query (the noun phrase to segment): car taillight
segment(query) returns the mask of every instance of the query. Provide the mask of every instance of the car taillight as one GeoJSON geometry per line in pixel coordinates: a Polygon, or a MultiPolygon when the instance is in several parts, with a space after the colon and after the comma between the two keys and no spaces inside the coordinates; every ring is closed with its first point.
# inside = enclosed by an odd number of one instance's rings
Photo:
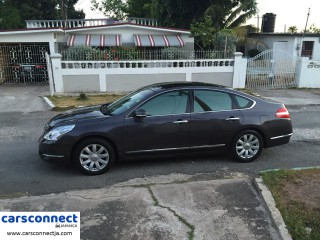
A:
{"type": "Polygon", "coordinates": [[[287,109],[285,108],[282,108],[278,109],[275,116],[278,118],[290,119],[290,115],[287,109]]]}

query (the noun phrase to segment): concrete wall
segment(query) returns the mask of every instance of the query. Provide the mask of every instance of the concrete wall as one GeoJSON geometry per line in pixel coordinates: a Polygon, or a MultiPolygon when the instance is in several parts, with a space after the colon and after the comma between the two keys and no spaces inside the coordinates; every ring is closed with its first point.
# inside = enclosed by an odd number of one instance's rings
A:
{"type": "Polygon", "coordinates": [[[91,74],[93,75],[79,75],[67,76],[63,76],[63,83],[65,92],[99,92],[100,90],[99,75],[95,75],[91,74]]]}
{"type": "Polygon", "coordinates": [[[167,73],[164,73],[160,74],[141,74],[119,75],[121,74],[116,75],[110,74],[112,75],[106,75],[106,87],[107,92],[128,92],[134,90],[135,90],[144,86],[156,83],[166,82],[185,81],[186,79],[186,75],[182,73],[173,74],[167,73]]]}
{"type": "Polygon", "coordinates": [[[61,55],[51,55],[53,75],[54,92],[60,93],[75,92],[90,92],[94,91],[105,92],[128,92],[150,84],[162,82],[187,81],[198,81],[223,85],[228,87],[241,88],[245,88],[246,66],[247,60],[243,58],[241,53],[236,53],[234,59],[174,60],[144,61],[138,61],[126,62],[116,61],[112,62],[108,61],[85,61],[81,62],[67,61],[61,62],[61,55]]]}
{"type": "Polygon", "coordinates": [[[218,72],[220,73],[193,73],[192,76],[192,80],[197,82],[201,82],[212,83],[226,86],[231,87],[233,87],[233,72],[227,72],[229,73],[222,72],[218,72]]]}
{"type": "Polygon", "coordinates": [[[301,59],[298,69],[297,77],[298,87],[309,88],[320,88],[320,61],[314,61],[304,57],[305,58],[301,58],[301,59]]]}

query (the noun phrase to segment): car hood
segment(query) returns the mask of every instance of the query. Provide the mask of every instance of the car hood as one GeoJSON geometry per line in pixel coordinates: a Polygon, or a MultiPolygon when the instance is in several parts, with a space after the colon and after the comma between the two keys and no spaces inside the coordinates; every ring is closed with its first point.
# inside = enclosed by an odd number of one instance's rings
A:
{"type": "Polygon", "coordinates": [[[48,124],[48,127],[51,128],[58,124],[62,124],[60,123],[66,124],[71,123],[69,124],[77,123],[100,118],[103,118],[108,117],[100,111],[100,105],[98,106],[86,107],[74,109],[67,111],[64,113],[58,115],[51,119],[48,124]]]}

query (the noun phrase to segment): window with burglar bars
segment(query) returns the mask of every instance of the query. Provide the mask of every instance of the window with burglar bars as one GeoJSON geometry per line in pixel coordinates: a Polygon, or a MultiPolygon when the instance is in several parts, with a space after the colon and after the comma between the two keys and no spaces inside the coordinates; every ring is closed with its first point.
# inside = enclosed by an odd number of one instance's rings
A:
{"type": "Polygon", "coordinates": [[[314,41],[303,41],[302,45],[301,56],[302,57],[309,57],[311,60],[313,52],[314,41]]]}

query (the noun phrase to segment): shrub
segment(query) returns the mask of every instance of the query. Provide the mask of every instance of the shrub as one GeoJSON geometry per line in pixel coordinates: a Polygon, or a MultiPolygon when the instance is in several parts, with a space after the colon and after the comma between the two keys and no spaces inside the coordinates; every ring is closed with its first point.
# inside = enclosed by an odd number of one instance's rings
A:
{"type": "Polygon", "coordinates": [[[78,98],[77,99],[77,100],[84,101],[88,100],[88,98],[85,93],[81,92],[78,98]]]}

